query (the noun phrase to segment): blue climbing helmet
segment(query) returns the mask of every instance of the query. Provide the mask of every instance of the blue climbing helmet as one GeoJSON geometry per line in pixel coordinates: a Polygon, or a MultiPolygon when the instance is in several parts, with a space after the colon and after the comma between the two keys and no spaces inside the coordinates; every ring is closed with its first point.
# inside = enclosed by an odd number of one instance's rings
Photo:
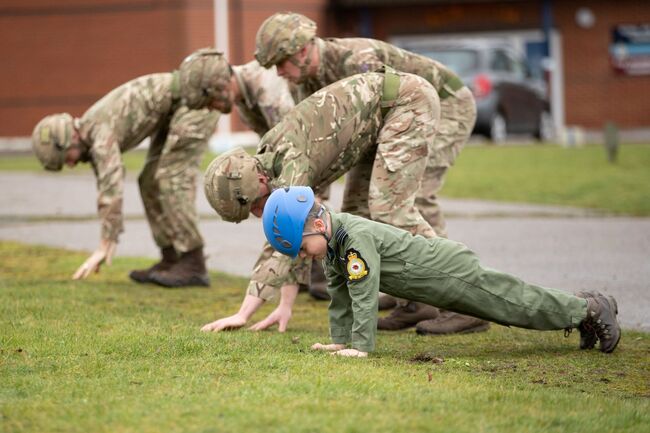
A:
{"type": "Polygon", "coordinates": [[[262,218],[265,236],[273,248],[281,253],[294,258],[298,255],[302,242],[304,225],[315,201],[313,190],[306,186],[293,186],[291,187],[277,189],[270,195],[265,204],[262,218]]]}

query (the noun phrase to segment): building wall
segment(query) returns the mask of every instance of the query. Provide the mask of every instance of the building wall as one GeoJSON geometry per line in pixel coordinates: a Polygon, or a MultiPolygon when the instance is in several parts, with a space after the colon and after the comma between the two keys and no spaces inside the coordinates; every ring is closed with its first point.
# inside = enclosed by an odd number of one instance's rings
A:
{"type": "Polygon", "coordinates": [[[0,71],[0,136],[20,136],[29,135],[35,123],[43,116],[51,113],[66,111],[79,116],[95,101],[117,85],[144,74],[175,69],[185,55],[195,49],[212,44],[214,39],[212,8],[212,0],[59,0],[55,2],[43,0],[4,0],[0,9],[0,53],[4,64],[0,71]]]}
{"type": "MultiPolygon", "coordinates": [[[[281,2],[277,1],[251,0],[230,0],[229,4],[230,48],[229,58],[232,64],[244,64],[254,59],[255,41],[257,30],[266,18],[277,12],[291,11],[300,13],[316,21],[319,27],[325,27],[325,18],[326,0],[286,0],[281,2]]],[[[248,128],[242,123],[234,110],[231,116],[232,122],[233,131],[244,131],[248,128]]]]}
{"type": "Polygon", "coordinates": [[[616,25],[650,23],[650,2],[640,1],[570,1],[556,2],[554,14],[555,23],[562,34],[565,90],[566,124],[577,125],[592,129],[601,129],[606,121],[612,121],[622,128],[650,127],[650,75],[642,76],[629,76],[617,74],[611,66],[609,59],[609,48],[612,28],[616,25]],[[587,5],[595,14],[595,22],[592,28],[582,28],[577,25],[575,18],[576,10],[587,5]]]}

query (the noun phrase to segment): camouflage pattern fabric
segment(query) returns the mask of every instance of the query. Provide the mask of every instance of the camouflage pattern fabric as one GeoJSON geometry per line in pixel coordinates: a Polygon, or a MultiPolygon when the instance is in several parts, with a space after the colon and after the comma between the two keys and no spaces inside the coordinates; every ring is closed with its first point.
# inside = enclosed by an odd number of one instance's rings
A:
{"type": "MultiPolygon", "coordinates": [[[[90,161],[97,177],[98,199],[98,209],[102,224],[102,238],[116,241],[123,228],[122,205],[124,174],[125,173],[120,154],[136,147],[145,137],[152,136],[150,154],[140,179],[141,191],[155,240],[161,248],[171,246],[167,237],[188,237],[185,222],[191,219],[196,226],[196,213],[192,202],[191,209],[188,201],[193,201],[192,197],[174,199],[165,204],[152,205],[152,209],[148,209],[149,197],[155,193],[149,193],[152,183],[151,178],[156,179],[158,169],[164,169],[158,178],[167,182],[163,188],[168,194],[194,189],[194,185],[182,184],[178,182],[194,182],[194,176],[190,174],[197,164],[197,153],[205,151],[205,143],[216,126],[217,115],[197,111],[191,116],[184,111],[175,112],[180,107],[178,95],[172,90],[178,77],[175,73],[161,73],[139,77],[114,89],[97,102],[78,121],[81,144],[86,152],[83,158],[90,161]],[[160,226],[169,223],[162,215],[168,215],[170,207],[176,213],[186,215],[186,220],[175,225],[166,237],[160,234],[163,230],[160,226]],[[170,185],[168,179],[178,177],[179,181],[170,185]],[[198,122],[195,116],[208,116],[198,122]],[[182,201],[181,208],[172,207],[182,201]],[[174,233],[177,228],[181,234],[174,233]],[[194,143],[202,141],[202,145],[194,143]]],[[[179,245],[203,242],[199,240],[181,240],[179,245]]],[[[176,214],[175,218],[184,219],[176,214]]]]}
{"type": "MultiPolygon", "coordinates": [[[[367,179],[364,191],[348,187],[344,200],[345,209],[357,208],[374,219],[430,237],[436,234],[415,207],[414,202],[438,125],[440,112],[437,92],[424,79],[410,74],[399,73],[400,85],[395,106],[382,118],[380,105],[384,78],[383,73],[367,73],[349,77],[319,91],[303,101],[263,138],[260,147],[273,150],[256,155],[273,188],[294,185],[307,185],[319,191],[359,164],[358,177],[350,176],[349,183],[361,178],[367,179]]],[[[266,251],[258,261],[246,293],[269,300],[282,285],[295,282],[304,283],[308,281],[308,265],[299,259],[293,263],[287,256],[266,251]]]]}
{"type": "Polygon", "coordinates": [[[268,69],[264,68],[255,60],[243,65],[233,67],[233,73],[241,91],[243,100],[236,101],[237,108],[243,121],[254,131],[261,136],[265,134],[283,118],[295,105],[291,95],[288,82],[276,74],[275,67],[268,69]]]}
{"type": "Polygon", "coordinates": [[[143,203],[155,242],[161,248],[172,245],[177,252],[187,252],[203,246],[203,241],[198,228],[198,215],[196,209],[196,181],[200,174],[200,163],[207,148],[208,140],[214,132],[219,115],[219,111],[201,110],[192,110],[186,107],[181,107],[174,112],[169,123],[157,130],[151,138],[151,143],[145,165],[138,179],[143,203]]]}
{"type": "Polygon", "coordinates": [[[467,87],[463,86],[457,75],[444,65],[430,58],[407,51],[382,41],[364,38],[314,38],[315,43],[320,55],[320,63],[317,76],[308,78],[293,91],[294,100],[299,101],[326,86],[351,75],[376,70],[386,63],[397,70],[417,75],[431,83],[440,96],[441,105],[440,124],[424,177],[424,186],[417,202],[418,207],[429,223],[440,235],[446,235],[444,219],[437,203],[437,193],[442,186],[447,169],[451,166],[461,149],[468,140],[476,120],[476,106],[473,96],[467,87]]]}
{"type": "Polygon", "coordinates": [[[430,154],[429,161],[426,168],[421,187],[417,194],[416,205],[425,219],[429,222],[439,236],[447,237],[446,223],[437,200],[438,193],[443,187],[445,175],[471,134],[476,118],[476,106],[473,95],[467,87],[463,87],[453,96],[441,100],[441,115],[438,133],[435,138],[433,150],[430,154]]]}

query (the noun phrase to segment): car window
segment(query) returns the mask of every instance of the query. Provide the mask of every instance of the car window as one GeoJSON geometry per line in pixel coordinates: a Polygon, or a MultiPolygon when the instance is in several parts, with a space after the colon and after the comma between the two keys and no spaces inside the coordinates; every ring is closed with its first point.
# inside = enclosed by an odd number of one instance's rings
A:
{"type": "Polygon", "coordinates": [[[462,76],[470,73],[478,68],[478,54],[475,50],[461,49],[456,50],[427,50],[420,53],[441,63],[448,67],[457,74],[462,76]]]}
{"type": "Polygon", "coordinates": [[[490,61],[490,69],[495,71],[508,72],[513,72],[514,69],[511,58],[502,50],[494,50],[492,54],[490,61]]]}

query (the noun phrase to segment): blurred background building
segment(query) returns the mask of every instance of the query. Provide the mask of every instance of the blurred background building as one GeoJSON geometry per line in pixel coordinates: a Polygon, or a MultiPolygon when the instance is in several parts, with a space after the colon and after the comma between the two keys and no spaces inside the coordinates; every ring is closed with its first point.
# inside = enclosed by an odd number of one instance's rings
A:
{"type": "MultiPolygon", "coordinates": [[[[426,54],[452,42],[481,40],[504,45],[515,55],[514,73],[526,82],[541,81],[556,130],[563,131],[576,127],[589,132],[601,131],[605,122],[614,122],[624,131],[642,134],[650,129],[650,2],[639,0],[517,0],[503,1],[475,0],[143,0],[1,0],[0,8],[0,52],[3,66],[0,70],[0,137],[4,137],[3,146],[12,141],[6,138],[28,136],[36,122],[46,114],[65,111],[79,116],[93,103],[114,87],[140,75],[174,69],[193,50],[206,46],[215,46],[223,50],[234,65],[252,60],[257,29],[265,18],[276,12],[291,10],[308,16],[318,23],[320,36],[357,36],[377,38],[426,54]]],[[[245,128],[234,114],[220,123],[221,137],[250,140],[245,128]]],[[[471,82],[475,92],[490,90],[491,82],[481,81],[471,82]]]]}

